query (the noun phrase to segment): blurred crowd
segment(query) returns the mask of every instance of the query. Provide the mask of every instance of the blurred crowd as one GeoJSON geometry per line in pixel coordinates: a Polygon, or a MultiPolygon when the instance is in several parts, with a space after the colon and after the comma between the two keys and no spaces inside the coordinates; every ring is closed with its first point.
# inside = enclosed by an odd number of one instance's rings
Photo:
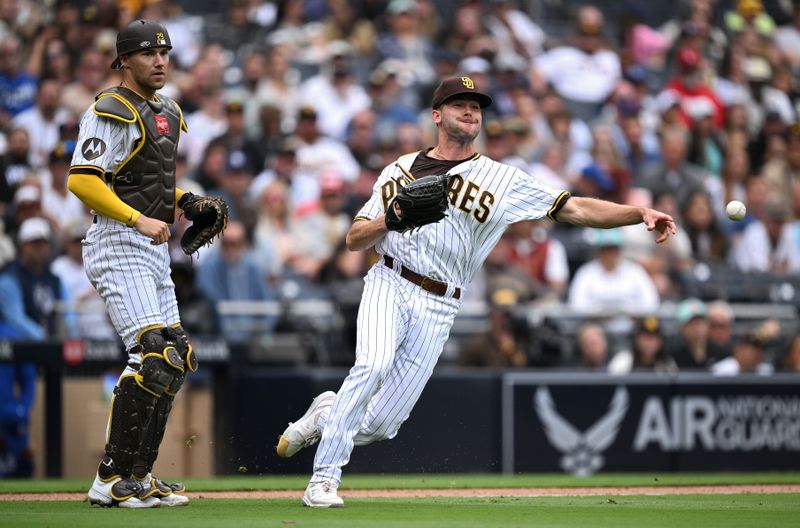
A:
{"type": "Polygon", "coordinates": [[[222,196],[230,206],[231,221],[223,238],[191,261],[176,243],[187,224],[178,214],[170,243],[177,294],[184,326],[193,334],[221,333],[232,341],[244,341],[287,325],[279,310],[219,310],[220,303],[324,299],[353,316],[363,274],[378,258],[373,252],[347,252],[343,242],[354,212],[368,199],[380,170],[400,155],[435,144],[429,106],[432,91],[442,76],[465,75],[493,97],[495,103],[484,111],[479,152],[525,170],[552,187],[629,204],[651,206],[674,215],[679,234],[658,247],[642,225],[607,231],[584,231],[545,220],[511,225],[468,291],[465,301],[489,306],[489,332],[465,344],[460,362],[470,365],[533,365],[511,328],[506,307],[527,303],[559,303],[588,320],[577,336],[578,364],[610,370],[701,368],[720,373],[800,369],[800,344],[773,320],[726,336],[724,347],[714,345],[718,322],[735,323],[730,305],[693,298],[687,279],[731,273],[764,278],[764,288],[800,272],[800,6],[799,1],[689,0],[674,3],[663,18],[655,21],[648,0],[570,5],[567,19],[542,20],[545,2],[502,0],[435,2],[427,0],[224,0],[218,12],[194,12],[190,1],[171,0],[1,0],[0,5],[0,215],[0,336],[16,340],[61,337],[115,338],[98,298],[82,271],[81,240],[92,216],[65,186],[81,116],[101,89],[119,84],[119,72],[111,70],[117,30],[138,17],[163,21],[173,42],[169,80],[162,92],[180,103],[189,129],[179,143],[178,186],[197,194],[222,196]],[[665,301],[674,302],[679,330],[666,340],[657,314],[665,301]],[[734,198],[747,204],[747,217],[736,223],[725,218],[725,204],[734,198]],[[622,331],[631,336],[628,346],[609,349],[607,334],[622,331]]]}

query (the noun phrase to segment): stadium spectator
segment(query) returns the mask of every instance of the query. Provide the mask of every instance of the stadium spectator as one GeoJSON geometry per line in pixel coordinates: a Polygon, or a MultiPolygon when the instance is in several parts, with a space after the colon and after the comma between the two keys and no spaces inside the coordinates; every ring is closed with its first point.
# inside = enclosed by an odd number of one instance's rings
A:
{"type": "Polygon", "coordinates": [[[670,129],[661,135],[661,148],[662,160],[660,164],[653,165],[644,171],[634,183],[638,186],[649,189],[653,194],[669,193],[675,196],[679,207],[682,208],[693,193],[706,188],[704,182],[707,176],[703,170],[688,162],[688,137],[686,132],[676,129],[670,129]]]}
{"type": "Polygon", "coordinates": [[[105,56],[97,50],[90,49],[82,53],[75,74],[75,80],[66,84],[63,88],[62,98],[64,107],[74,116],[80,116],[93,103],[95,95],[108,85],[108,74],[109,70],[107,66],[105,56]]]}
{"type": "MultiPolygon", "coordinates": [[[[265,278],[251,251],[252,247],[244,224],[232,220],[228,225],[222,238],[220,251],[207,256],[197,269],[196,284],[205,297],[215,303],[222,301],[275,301],[275,293],[265,278]]],[[[276,322],[276,316],[268,314],[249,314],[240,307],[231,305],[231,312],[221,314],[221,323],[223,336],[233,342],[246,342],[272,332],[276,322]]]]}
{"type": "Polygon", "coordinates": [[[710,105],[712,121],[715,128],[720,129],[724,127],[725,119],[724,108],[721,102],[712,89],[708,87],[702,77],[703,61],[702,55],[695,49],[684,47],[678,51],[677,58],[679,73],[667,84],[667,89],[675,92],[678,96],[680,107],[680,114],[682,121],[687,128],[691,127],[692,119],[692,112],[697,112],[696,108],[700,105],[706,106],[710,105]]]}
{"type": "Polygon", "coordinates": [[[730,356],[733,350],[733,344],[734,340],[733,329],[735,321],[735,315],[731,307],[726,301],[720,300],[716,300],[707,304],[708,328],[708,345],[709,355],[714,363],[730,356]]]}
{"type": "Polygon", "coordinates": [[[62,105],[61,93],[62,87],[56,79],[45,79],[40,82],[34,106],[16,115],[12,121],[13,126],[24,128],[28,132],[30,141],[29,162],[35,168],[40,168],[46,165],[50,154],[54,150],[60,139],[60,126],[66,123],[70,117],[69,113],[62,105]]]}
{"type": "Polygon", "coordinates": [[[255,225],[257,212],[251,204],[247,192],[254,178],[252,162],[244,150],[233,150],[228,155],[225,167],[225,174],[219,183],[219,187],[211,191],[210,194],[221,196],[226,202],[230,219],[242,221],[249,229],[255,225]]]}
{"type": "Polygon", "coordinates": [[[765,39],[771,39],[775,32],[775,23],[771,16],[764,11],[764,7],[761,0],[736,0],[735,9],[729,10],[724,13],[724,17],[725,29],[732,34],[739,34],[747,31],[751,31],[765,39]]]}
{"type": "Polygon", "coordinates": [[[352,48],[345,41],[335,41],[328,45],[328,57],[319,74],[308,79],[301,84],[299,98],[301,104],[313,108],[317,114],[317,127],[321,133],[339,141],[346,140],[346,127],[354,115],[370,107],[371,101],[363,87],[356,82],[354,69],[352,48]]]}
{"type": "Polygon", "coordinates": [[[780,274],[797,273],[800,269],[800,245],[797,241],[797,226],[790,220],[792,211],[781,203],[767,202],[762,215],[747,225],[731,254],[732,263],[743,271],[768,272],[780,274]]]}
{"type": "Polygon", "coordinates": [[[765,361],[766,357],[766,349],[767,345],[762,338],[755,334],[751,333],[738,340],[734,346],[732,355],[713,364],[710,369],[712,374],[718,376],[729,376],[752,373],[763,375],[771,375],[774,369],[772,365],[765,361]]]}
{"type": "Polygon", "coordinates": [[[40,81],[46,79],[54,79],[61,87],[72,81],[72,77],[74,73],[73,62],[73,54],[74,50],[69,44],[76,42],[75,29],[61,36],[57,34],[58,30],[53,26],[43,28],[33,42],[27,67],[29,72],[37,77],[40,81]]]}
{"type": "Polygon", "coordinates": [[[655,316],[649,315],[637,320],[631,340],[630,346],[614,354],[609,362],[608,371],[612,374],[626,374],[632,372],[648,372],[671,373],[678,371],[675,362],[667,353],[659,319],[655,316]]]}
{"type": "Polygon", "coordinates": [[[691,105],[689,112],[691,120],[690,130],[689,149],[687,157],[688,161],[717,177],[721,175],[723,163],[723,151],[720,137],[721,129],[716,129],[712,121],[713,113],[713,105],[705,99],[700,99],[691,105]]]}
{"type": "Polygon", "coordinates": [[[309,201],[308,197],[316,192],[316,180],[308,174],[298,174],[296,152],[301,143],[296,137],[288,137],[281,141],[275,154],[267,159],[265,169],[256,176],[252,182],[248,191],[251,200],[258,201],[264,189],[274,181],[278,181],[284,184],[289,190],[289,203],[293,205],[309,201]]]}
{"type": "Polygon", "coordinates": [[[584,370],[599,371],[605,370],[609,354],[609,349],[608,338],[605,330],[599,323],[589,322],[581,326],[577,333],[576,338],[577,367],[584,370]]]}
{"type": "Polygon", "coordinates": [[[652,207],[671,215],[678,225],[678,231],[671,239],[661,244],[656,244],[648,232],[635,226],[625,226],[620,229],[623,238],[622,255],[641,265],[652,279],[661,298],[673,297],[678,294],[673,278],[674,274],[688,269],[692,265],[691,252],[691,244],[686,231],[680,224],[681,218],[672,195],[663,193],[654,197],[645,189],[633,188],[628,192],[625,202],[629,206],[652,207]]]}
{"type": "MultiPolygon", "coordinates": [[[[59,225],[50,212],[43,208],[41,185],[40,181],[34,178],[28,177],[17,190],[14,196],[14,201],[13,214],[9,216],[10,222],[8,229],[10,233],[16,234],[22,223],[29,218],[43,218],[47,220],[51,229],[58,231],[59,225]]],[[[53,214],[58,211],[52,211],[53,214]]]]}
{"type": "Polygon", "coordinates": [[[567,181],[565,177],[565,167],[567,159],[567,151],[563,143],[556,141],[551,141],[542,146],[541,155],[537,161],[530,165],[528,172],[532,177],[554,188],[566,188],[573,189],[573,182],[567,181]]]}
{"type": "MultiPolygon", "coordinates": [[[[729,144],[725,156],[720,188],[717,192],[709,189],[712,194],[716,193],[714,201],[717,206],[728,203],[732,200],[737,200],[745,203],[747,200],[746,181],[749,175],[749,157],[746,149],[742,146],[734,144],[729,144]]],[[[715,213],[718,217],[722,217],[722,211],[715,208],[715,213]]]]}
{"type": "Polygon", "coordinates": [[[297,209],[312,205],[319,200],[319,185],[320,171],[327,168],[334,167],[339,171],[346,182],[351,183],[358,177],[359,167],[344,143],[322,134],[317,123],[318,117],[317,111],[311,107],[304,106],[299,111],[296,132],[296,136],[299,142],[296,152],[298,171],[310,184],[307,189],[307,194],[293,204],[297,209]]]}
{"type": "Polygon", "coordinates": [[[511,57],[518,57],[526,61],[530,61],[540,54],[544,43],[547,37],[543,30],[538,26],[526,12],[522,11],[514,0],[495,0],[490,3],[491,8],[485,23],[488,31],[492,34],[498,45],[498,56],[506,58],[511,57]]]}
{"type": "Polygon", "coordinates": [[[499,304],[493,304],[489,314],[489,329],[487,333],[476,336],[462,346],[458,359],[459,366],[474,367],[525,367],[528,363],[528,358],[521,339],[515,333],[511,316],[506,305],[499,304]]]}
{"type": "Polygon", "coordinates": [[[785,350],[783,355],[780,359],[779,367],[779,371],[791,373],[800,374],[800,334],[795,334],[790,340],[785,350]]]}
{"type": "Polygon", "coordinates": [[[248,16],[248,0],[227,0],[223,13],[209,16],[204,29],[204,42],[215,44],[237,55],[249,47],[264,42],[267,33],[266,28],[259,25],[248,16]]]}
{"type": "MultiPolygon", "coordinates": [[[[379,33],[376,49],[379,60],[390,59],[396,59],[399,69],[398,73],[403,79],[407,79],[406,85],[413,88],[430,83],[435,82],[435,73],[432,66],[433,62],[433,43],[428,35],[423,31],[425,28],[418,3],[414,0],[391,0],[388,4],[386,11],[388,17],[386,30],[379,33]]],[[[471,50],[463,47],[463,53],[471,55],[471,50]]]]}
{"type": "Polygon", "coordinates": [[[800,191],[800,120],[791,126],[787,134],[785,155],[776,157],[765,164],[762,171],[768,190],[769,200],[772,202],[781,203],[784,207],[789,208],[798,216],[795,210],[796,197],[800,191]]]}
{"type": "Polygon", "coordinates": [[[797,70],[800,66],[800,2],[795,2],[792,3],[791,23],[777,28],[774,40],[776,45],[793,69],[797,70]]]}
{"type": "Polygon", "coordinates": [[[637,314],[654,312],[658,307],[660,299],[656,287],[646,272],[639,264],[622,257],[621,252],[623,240],[620,230],[603,230],[598,229],[590,231],[595,249],[595,255],[593,259],[582,266],[577,270],[569,287],[568,300],[569,307],[581,313],[593,316],[610,317],[621,314],[637,314]]]}
{"type": "MultiPolygon", "coordinates": [[[[191,179],[203,188],[208,189],[218,188],[222,183],[225,177],[226,165],[230,153],[227,147],[222,143],[212,143],[204,150],[201,162],[195,169],[191,171],[191,179]]],[[[185,154],[179,153],[179,156],[187,157],[185,154]]]]}
{"type": "Polygon", "coordinates": [[[344,181],[334,168],[322,172],[320,187],[320,203],[318,209],[300,218],[296,224],[296,241],[298,256],[293,262],[293,268],[310,279],[317,279],[321,269],[333,255],[336,247],[346,234],[352,222],[351,216],[344,212],[345,198],[345,186],[344,181]]]}
{"type": "Polygon", "coordinates": [[[700,369],[706,370],[713,359],[709,354],[708,333],[709,327],[706,304],[698,299],[690,298],[681,302],[677,307],[675,315],[676,322],[680,325],[678,338],[670,341],[668,345],[668,353],[675,361],[679,369],[695,370],[700,369]]]}
{"type": "Polygon", "coordinates": [[[692,258],[696,261],[710,263],[724,263],[727,257],[728,249],[727,239],[715,215],[709,194],[704,191],[696,191],[689,196],[681,211],[681,224],[687,234],[691,244],[692,258]]]}
{"type": "Polygon", "coordinates": [[[572,114],[581,119],[589,121],[598,116],[601,108],[622,76],[620,60],[615,52],[606,48],[605,41],[602,34],[604,23],[603,13],[596,7],[588,5],[579,8],[576,18],[574,41],[572,45],[557,47],[537,57],[534,62],[535,88],[539,93],[544,93],[545,82],[550,84],[565,101],[572,114]]]}
{"type": "Polygon", "coordinates": [[[471,288],[476,290],[475,294],[484,299],[489,298],[497,291],[502,290],[513,292],[516,301],[552,301],[562,297],[566,291],[569,274],[566,250],[563,244],[551,235],[548,225],[534,221],[522,221],[509,226],[486,260],[487,270],[479,273],[471,288]]]}
{"type": "Polygon", "coordinates": [[[179,146],[179,152],[186,155],[190,167],[197,167],[205,155],[205,150],[213,139],[225,133],[228,126],[225,113],[225,104],[222,90],[217,86],[209,86],[200,93],[199,106],[197,110],[189,113],[187,108],[184,116],[187,128],[192,132],[182,136],[179,146]]]}
{"type": "MultiPolygon", "coordinates": [[[[296,125],[296,115],[300,106],[299,99],[300,72],[292,64],[292,48],[286,44],[274,43],[267,52],[263,73],[257,72],[259,76],[253,95],[244,98],[246,109],[246,117],[248,132],[253,138],[259,135],[258,124],[259,109],[265,105],[271,105],[281,110],[281,131],[286,132],[293,131],[296,125]]],[[[252,64],[257,59],[252,59],[244,63],[260,70],[260,66],[252,64]]]]}
{"type": "Polygon", "coordinates": [[[264,142],[251,139],[246,134],[245,126],[244,105],[242,101],[235,99],[225,102],[226,129],[223,133],[212,140],[210,144],[222,144],[227,148],[229,152],[238,151],[244,153],[251,166],[254,171],[259,172],[263,169],[266,153],[262,147],[264,142]]]}
{"type": "MultiPolygon", "coordinates": [[[[62,322],[57,311],[57,303],[69,301],[68,294],[61,280],[51,270],[52,231],[47,221],[42,218],[34,217],[26,220],[21,224],[17,237],[18,254],[16,259],[5,266],[0,272],[0,297],[3,301],[0,305],[0,320],[15,331],[19,339],[40,341],[59,334],[59,326],[62,322]]],[[[75,335],[69,327],[66,335],[75,335]]]]}
{"type": "Polygon", "coordinates": [[[30,141],[28,132],[23,128],[17,127],[11,129],[8,134],[6,152],[0,156],[0,212],[7,213],[13,200],[17,188],[24,179],[32,173],[33,169],[29,161],[30,141]]]}
{"type": "Polygon", "coordinates": [[[276,180],[270,183],[261,191],[257,221],[254,234],[254,244],[259,263],[268,278],[273,281],[278,280],[287,270],[298,253],[294,238],[294,225],[295,219],[291,213],[288,194],[288,188],[284,182],[276,180]]]}
{"type": "Polygon", "coordinates": [[[35,76],[22,69],[21,41],[15,34],[5,34],[0,37],[0,130],[5,130],[16,115],[31,108],[35,104],[37,88],[37,80],[35,76]]]}

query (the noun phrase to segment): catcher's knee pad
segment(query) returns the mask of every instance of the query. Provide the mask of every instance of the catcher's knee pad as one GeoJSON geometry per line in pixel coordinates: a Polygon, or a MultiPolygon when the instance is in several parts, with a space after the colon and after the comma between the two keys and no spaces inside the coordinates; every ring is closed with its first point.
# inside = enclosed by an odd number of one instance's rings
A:
{"type": "Polygon", "coordinates": [[[155,409],[158,399],[149,391],[141,387],[133,375],[123,377],[115,388],[111,408],[107,443],[105,449],[106,458],[100,466],[101,476],[107,478],[111,475],[116,474],[126,477],[131,474],[133,465],[146,429],[155,409]]]}
{"type": "Polygon", "coordinates": [[[184,364],[185,370],[178,375],[176,375],[165,393],[174,397],[180,389],[188,372],[195,372],[198,367],[198,361],[185,331],[182,326],[179,325],[168,329],[168,331],[176,342],[176,347],[184,364]]]}
{"type": "Polygon", "coordinates": [[[177,340],[172,329],[162,327],[148,330],[141,333],[138,340],[141,348],[142,361],[139,370],[135,376],[136,384],[156,397],[163,395],[171,386],[174,382],[176,377],[182,377],[185,371],[184,362],[178,350],[177,340]]]}
{"type": "Polygon", "coordinates": [[[195,353],[188,339],[188,336],[184,328],[179,324],[170,328],[170,329],[176,340],[177,349],[186,366],[190,372],[195,372],[198,368],[199,364],[195,353]]]}

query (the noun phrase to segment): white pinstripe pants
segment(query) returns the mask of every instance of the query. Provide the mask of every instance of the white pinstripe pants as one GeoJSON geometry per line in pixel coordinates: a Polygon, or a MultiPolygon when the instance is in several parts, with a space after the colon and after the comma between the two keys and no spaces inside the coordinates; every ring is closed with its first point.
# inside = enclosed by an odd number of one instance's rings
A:
{"type": "Polygon", "coordinates": [[[355,363],[339,390],[330,414],[322,420],[322,437],[315,456],[313,482],[331,481],[340,483],[342,467],[348,463],[353,447],[394,437],[418,400],[438,360],[460,305],[460,300],[432,294],[411,283],[392,270],[379,263],[367,273],[357,321],[357,338],[355,363]]]}
{"type": "MultiPolygon", "coordinates": [[[[158,325],[171,326],[180,322],[178,308],[170,272],[170,260],[167,244],[152,245],[149,238],[119,222],[97,215],[97,222],[91,225],[83,242],[84,265],[88,277],[104,301],[114,328],[120,336],[127,350],[136,345],[138,332],[149,326],[158,325]]],[[[139,354],[131,354],[130,360],[137,363],[141,359],[139,354]]]]}

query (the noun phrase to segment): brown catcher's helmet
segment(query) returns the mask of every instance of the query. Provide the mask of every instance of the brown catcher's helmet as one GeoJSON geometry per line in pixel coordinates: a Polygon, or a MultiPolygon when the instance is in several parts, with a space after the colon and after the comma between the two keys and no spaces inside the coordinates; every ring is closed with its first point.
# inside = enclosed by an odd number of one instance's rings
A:
{"type": "Polygon", "coordinates": [[[117,57],[111,65],[112,69],[121,69],[120,56],[137,51],[152,48],[161,47],[172,48],[171,41],[166,29],[161,23],[151,20],[135,20],[129,24],[118,33],[116,41],[116,47],[117,57]]]}

